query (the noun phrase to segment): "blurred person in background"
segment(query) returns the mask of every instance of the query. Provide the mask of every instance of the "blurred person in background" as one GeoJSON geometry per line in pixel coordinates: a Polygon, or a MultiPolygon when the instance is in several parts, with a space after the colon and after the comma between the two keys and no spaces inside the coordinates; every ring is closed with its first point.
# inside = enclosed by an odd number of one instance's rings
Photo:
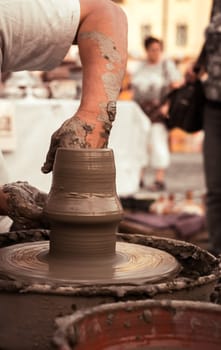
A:
{"type": "MultiPolygon", "coordinates": [[[[141,63],[133,75],[132,78],[133,98],[138,103],[152,123],[149,137],[150,159],[150,164],[155,170],[155,177],[154,182],[151,186],[147,186],[147,189],[153,191],[163,191],[166,189],[165,176],[165,172],[170,164],[170,155],[168,135],[168,130],[166,125],[166,121],[168,109],[168,105],[159,106],[160,103],[165,94],[171,89],[177,87],[181,82],[181,75],[173,60],[163,58],[163,45],[162,41],[154,37],[147,37],[144,41],[144,46],[146,53],[146,60],[141,63]]],[[[141,176],[140,187],[145,188],[144,174],[145,176],[145,169],[143,169],[141,176]]]]}
{"type": "MultiPolygon", "coordinates": [[[[203,124],[205,136],[203,149],[205,174],[207,191],[206,198],[206,211],[207,223],[210,240],[210,246],[209,250],[215,255],[221,254],[221,151],[220,153],[221,147],[221,0],[213,0],[210,22],[206,30],[205,35],[206,39],[204,53],[202,57],[202,62],[204,66],[205,78],[203,83],[205,95],[205,100],[203,118],[203,124]]],[[[196,74],[190,69],[186,75],[186,79],[192,81],[197,78],[196,74]]]]}
{"type": "Polygon", "coordinates": [[[205,133],[204,148],[204,160],[207,191],[206,200],[208,232],[209,231],[211,245],[210,250],[215,255],[221,254],[221,200],[221,155],[220,151],[221,147],[221,28],[221,0],[214,0],[213,5],[211,19],[210,23],[206,31],[206,54],[205,67],[208,77],[205,83],[205,90],[206,102],[204,110],[204,129],[205,133]]]}

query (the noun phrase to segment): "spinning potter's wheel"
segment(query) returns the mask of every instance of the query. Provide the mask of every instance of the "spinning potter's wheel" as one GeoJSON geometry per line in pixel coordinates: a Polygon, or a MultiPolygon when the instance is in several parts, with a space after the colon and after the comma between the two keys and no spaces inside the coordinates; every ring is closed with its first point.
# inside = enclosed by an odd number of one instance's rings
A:
{"type": "Polygon", "coordinates": [[[123,214],[122,208],[116,193],[115,182],[115,167],[113,153],[110,149],[84,149],[74,150],[58,148],[53,169],[53,182],[44,211],[51,225],[50,242],[40,242],[20,244],[1,249],[0,254],[0,273],[13,279],[22,281],[46,283],[50,282],[81,285],[118,284],[139,284],[147,282],[154,282],[169,279],[175,276],[179,270],[179,265],[175,258],[164,251],[137,244],[116,242],[116,233],[123,214]]]}
{"type": "Polygon", "coordinates": [[[119,284],[128,283],[135,284],[156,282],[174,277],[180,270],[179,265],[175,258],[171,255],[163,251],[153,248],[136,244],[120,242],[116,242],[116,253],[112,258],[86,259],[87,258],[58,259],[50,258],[49,251],[49,242],[42,241],[22,244],[18,244],[1,249],[0,258],[0,273],[8,276],[13,279],[31,282],[50,283],[60,282],[67,284],[81,284],[85,285],[98,284],[119,284]]]}

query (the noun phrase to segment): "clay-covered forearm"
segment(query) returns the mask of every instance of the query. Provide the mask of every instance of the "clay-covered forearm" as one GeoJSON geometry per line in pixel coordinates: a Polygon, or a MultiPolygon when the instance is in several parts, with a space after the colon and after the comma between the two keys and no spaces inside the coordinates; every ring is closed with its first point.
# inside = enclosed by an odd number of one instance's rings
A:
{"type": "Polygon", "coordinates": [[[110,130],[116,114],[116,103],[120,90],[125,71],[127,56],[127,22],[126,17],[121,8],[110,1],[94,1],[97,5],[93,7],[93,11],[85,18],[80,27],[77,39],[83,70],[83,80],[82,97],[79,111],[80,119],[85,120],[89,130],[85,140],[88,147],[97,148],[101,148],[107,145],[110,130]]]}
{"type": "Polygon", "coordinates": [[[83,69],[82,96],[79,109],[74,116],[64,122],[59,129],[55,131],[51,138],[50,146],[46,158],[46,160],[42,168],[42,172],[47,173],[52,170],[57,148],[60,147],[76,149],[81,148],[103,148],[107,146],[110,132],[116,113],[116,103],[120,90],[126,66],[127,56],[127,22],[126,17],[122,10],[110,0],[81,0],[81,12],[85,14],[81,19],[77,39],[83,69]]]}

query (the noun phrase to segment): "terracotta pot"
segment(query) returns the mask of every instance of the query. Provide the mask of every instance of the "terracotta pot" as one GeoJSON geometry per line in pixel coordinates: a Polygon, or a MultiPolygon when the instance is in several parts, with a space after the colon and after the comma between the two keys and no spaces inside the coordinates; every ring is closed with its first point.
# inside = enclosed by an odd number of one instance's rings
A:
{"type": "Polygon", "coordinates": [[[122,217],[123,211],[119,200],[116,193],[115,176],[115,167],[113,151],[110,149],[83,149],[75,150],[59,148],[56,154],[53,175],[52,185],[44,211],[51,223],[50,246],[50,257],[56,257],[75,258],[82,257],[85,259],[104,257],[109,258],[113,257],[115,253],[116,235],[118,225],[122,217]]]}
{"type": "Polygon", "coordinates": [[[197,349],[204,350],[219,350],[221,346],[221,306],[210,303],[162,300],[162,301],[147,300],[145,301],[137,301],[123,302],[99,306],[89,309],[79,311],[72,315],[56,319],[57,329],[54,337],[54,341],[57,349],[76,350],[107,350],[109,349],[120,350],[193,350],[197,349]]]}

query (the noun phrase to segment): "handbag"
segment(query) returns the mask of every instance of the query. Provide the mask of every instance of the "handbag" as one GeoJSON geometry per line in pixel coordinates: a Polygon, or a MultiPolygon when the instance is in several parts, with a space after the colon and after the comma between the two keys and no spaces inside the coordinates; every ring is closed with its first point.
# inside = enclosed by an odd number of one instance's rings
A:
{"type": "Polygon", "coordinates": [[[169,102],[169,108],[167,124],[168,129],[179,128],[189,133],[197,132],[203,128],[203,117],[204,101],[205,99],[203,86],[201,80],[197,79],[195,82],[191,83],[188,82],[178,88],[173,90],[167,95],[169,102]]]}
{"type": "Polygon", "coordinates": [[[188,82],[188,81],[178,88],[174,89],[168,93],[164,100],[169,102],[169,109],[168,114],[167,125],[168,129],[179,128],[189,133],[197,132],[203,128],[203,114],[205,97],[204,92],[203,84],[200,78],[200,72],[203,66],[203,62],[205,62],[205,43],[200,54],[194,66],[193,70],[197,74],[197,78],[195,82],[188,82]]]}
{"type": "Polygon", "coordinates": [[[148,118],[151,122],[152,123],[165,123],[165,118],[160,111],[161,103],[156,103],[152,101],[148,101],[148,102],[145,101],[144,103],[140,104],[140,106],[148,118]]]}

